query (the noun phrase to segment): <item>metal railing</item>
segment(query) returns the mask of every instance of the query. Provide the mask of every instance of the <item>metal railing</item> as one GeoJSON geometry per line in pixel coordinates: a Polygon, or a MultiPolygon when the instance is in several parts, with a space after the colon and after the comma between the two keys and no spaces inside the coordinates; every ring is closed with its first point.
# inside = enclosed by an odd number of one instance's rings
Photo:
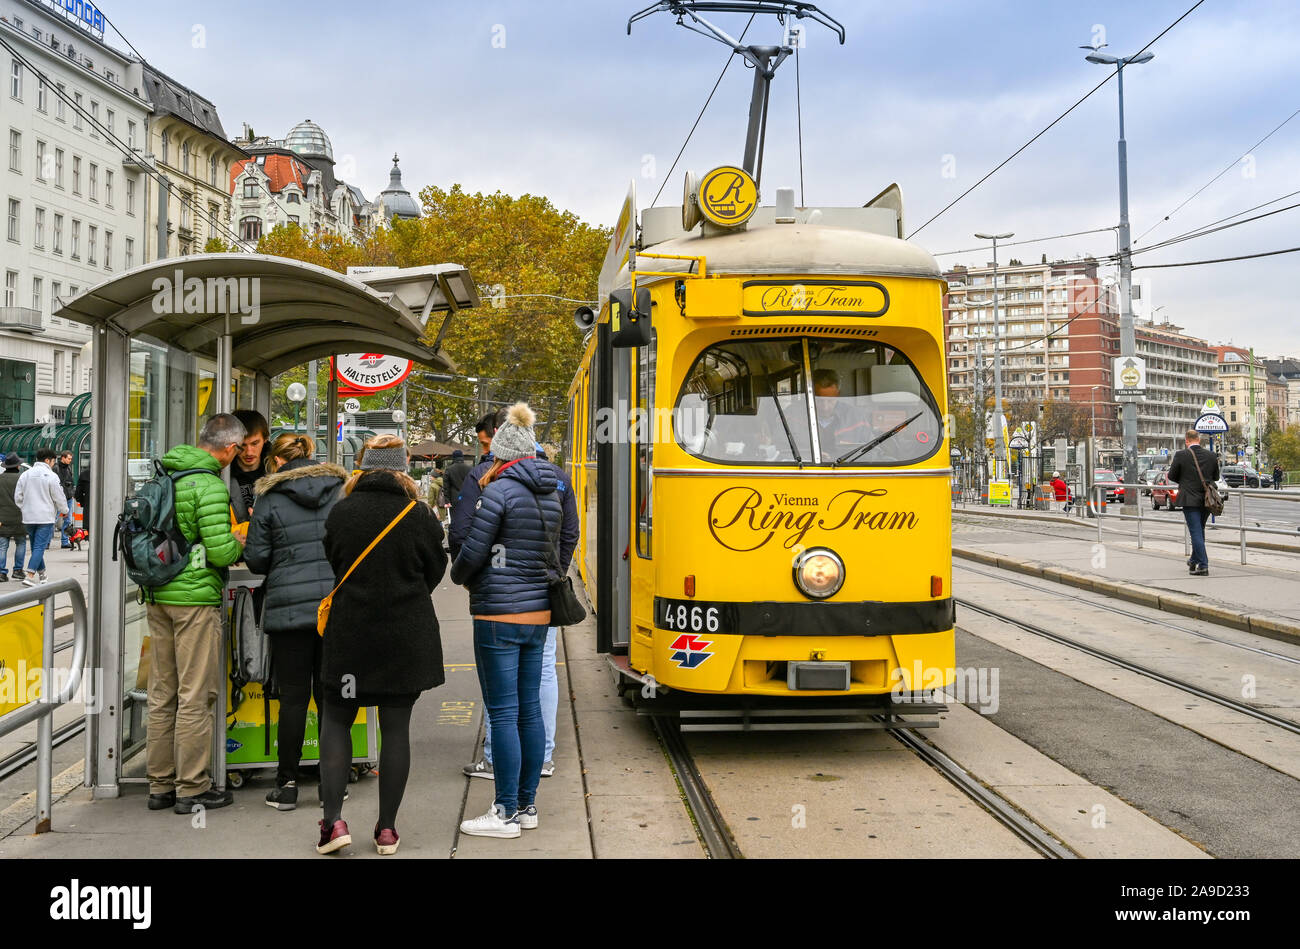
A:
{"type": "Polygon", "coordinates": [[[53,713],[59,707],[70,702],[81,686],[87,650],[88,621],[84,594],[78,580],[65,578],[31,588],[0,595],[0,615],[44,602],[41,687],[39,697],[0,718],[0,737],[4,737],[33,722],[37,722],[37,800],[36,833],[48,832],[51,827],[52,795],[53,713]],[[60,692],[51,695],[50,686],[54,680],[55,629],[54,600],[59,593],[67,593],[71,600],[73,615],[72,655],[68,679],[60,692]]]}
{"type": "MultiPolygon", "coordinates": [[[[1103,523],[1106,519],[1132,520],[1137,522],[1137,545],[1140,550],[1143,545],[1143,522],[1155,519],[1142,516],[1142,499],[1154,489],[1165,489],[1163,485],[1150,485],[1143,483],[1118,485],[1111,483],[1093,486],[1089,506],[1096,515],[1098,543],[1103,541],[1102,533],[1103,523]],[[1136,491],[1136,514],[1110,513],[1109,507],[1124,508],[1124,500],[1105,503],[1104,492],[1119,486],[1136,491]]],[[[1216,516],[1214,527],[1239,531],[1240,563],[1247,564],[1246,536],[1248,532],[1286,536],[1300,544],[1300,531],[1246,525],[1245,500],[1247,495],[1278,501],[1300,503],[1300,492],[1283,491],[1268,489],[1249,489],[1244,487],[1237,488],[1229,487],[1224,509],[1225,515],[1235,503],[1238,518],[1236,523],[1219,521],[1216,516]]],[[[1190,536],[1184,520],[1183,525],[1184,552],[1190,555],[1190,536]]]]}

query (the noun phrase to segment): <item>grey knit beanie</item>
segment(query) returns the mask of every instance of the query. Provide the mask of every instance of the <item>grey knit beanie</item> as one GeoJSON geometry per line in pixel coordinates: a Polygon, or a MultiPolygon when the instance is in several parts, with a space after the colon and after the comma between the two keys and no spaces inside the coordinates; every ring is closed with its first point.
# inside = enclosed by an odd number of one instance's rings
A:
{"type": "Polygon", "coordinates": [[[509,461],[536,456],[536,440],[533,429],[535,414],[526,403],[520,402],[510,407],[505,423],[498,428],[491,442],[491,450],[495,460],[509,461]]]}

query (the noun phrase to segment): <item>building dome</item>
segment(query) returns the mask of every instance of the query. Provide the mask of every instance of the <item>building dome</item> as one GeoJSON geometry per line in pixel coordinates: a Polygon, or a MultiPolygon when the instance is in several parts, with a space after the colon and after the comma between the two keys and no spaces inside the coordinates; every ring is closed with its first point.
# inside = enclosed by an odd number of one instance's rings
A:
{"type": "Polygon", "coordinates": [[[322,128],[307,118],[291,129],[285,140],[286,147],[305,157],[317,157],[333,161],[332,144],[322,128]]]}
{"type": "Polygon", "coordinates": [[[403,185],[397,156],[395,153],[388,187],[379,195],[377,202],[382,206],[386,219],[396,218],[413,219],[420,217],[420,207],[403,185]]]}

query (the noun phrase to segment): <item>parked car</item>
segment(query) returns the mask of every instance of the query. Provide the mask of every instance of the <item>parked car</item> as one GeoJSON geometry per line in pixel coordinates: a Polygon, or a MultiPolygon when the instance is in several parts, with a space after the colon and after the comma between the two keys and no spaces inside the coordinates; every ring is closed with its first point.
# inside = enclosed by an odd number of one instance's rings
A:
{"type": "Polygon", "coordinates": [[[1257,488],[1261,486],[1259,473],[1249,466],[1245,465],[1228,465],[1222,467],[1221,472],[1222,477],[1230,487],[1240,487],[1257,488]]]}
{"type": "MultiPolygon", "coordinates": [[[[1148,485],[1154,485],[1158,483],[1161,476],[1168,468],[1168,466],[1160,466],[1146,469],[1141,475],[1140,480],[1148,485]]],[[[1146,496],[1150,496],[1153,492],[1146,488],[1142,493],[1146,496]]]]}
{"type": "Polygon", "coordinates": [[[1168,479],[1167,473],[1161,473],[1155,485],[1150,493],[1152,501],[1152,508],[1158,510],[1164,507],[1172,511],[1176,507],[1178,492],[1178,485],[1168,479]]]}
{"type": "Polygon", "coordinates": [[[1260,486],[1263,488],[1269,488],[1273,487],[1273,480],[1270,474],[1261,472],[1259,475],[1260,486]]]}
{"type": "Polygon", "coordinates": [[[1113,471],[1106,469],[1094,469],[1093,482],[1095,486],[1103,485],[1107,486],[1105,495],[1107,502],[1123,501],[1124,495],[1124,490],[1121,479],[1117,477],[1113,471]]]}

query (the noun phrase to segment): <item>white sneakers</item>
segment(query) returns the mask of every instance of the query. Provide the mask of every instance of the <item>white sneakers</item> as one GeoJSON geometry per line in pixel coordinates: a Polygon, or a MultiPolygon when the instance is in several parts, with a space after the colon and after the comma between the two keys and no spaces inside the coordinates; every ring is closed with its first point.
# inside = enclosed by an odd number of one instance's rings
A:
{"type": "Polygon", "coordinates": [[[538,827],[539,821],[536,805],[530,805],[525,808],[517,812],[515,816],[519,823],[519,826],[523,829],[534,829],[538,827]]]}
{"type": "MultiPolygon", "coordinates": [[[[460,825],[461,832],[468,835],[504,838],[518,838],[521,834],[521,822],[518,815],[507,817],[504,811],[499,805],[493,804],[487,813],[477,818],[462,821],[460,825]]],[[[533,819],[535,827],[536,816],[533,819]]]]}

